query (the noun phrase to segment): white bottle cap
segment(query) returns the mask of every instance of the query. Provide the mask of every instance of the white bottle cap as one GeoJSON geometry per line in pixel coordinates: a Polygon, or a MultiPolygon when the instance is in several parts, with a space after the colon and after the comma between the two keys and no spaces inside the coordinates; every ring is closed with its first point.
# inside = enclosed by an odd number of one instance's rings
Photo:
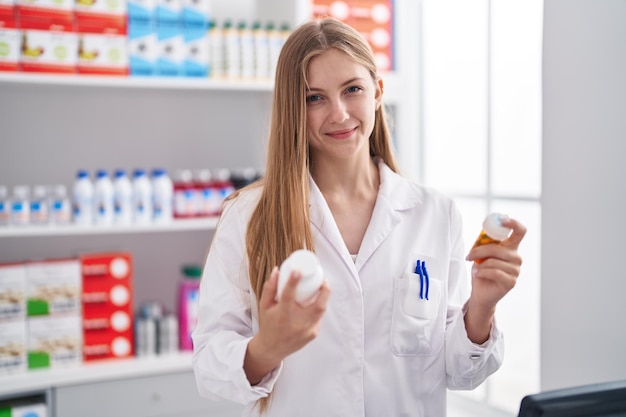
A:
{"type": "Polygon", "coordinates": [[[508,216],[504,214],[498,213],[490,213],[485,219],[483,223],[483,229],[486,234],[493,239],[500,241],[506,239],[509,235],[512,229],[508,227],[502,226],[502,220],[508,218],[508,216]]]}
{"type": "Polygon", "coordinates": [[[296,301],[302,304],[306,304],[314,295],[319,289],[323,282],[323,270],[316,255],[312,252],[307,250],[301,249],[293,252],[282,264],[280,268],[280,272],[276,298],[280,299],[285,286],[291,274],[292,270],[297,270],[303,275],[296,290],[296,301]]]}

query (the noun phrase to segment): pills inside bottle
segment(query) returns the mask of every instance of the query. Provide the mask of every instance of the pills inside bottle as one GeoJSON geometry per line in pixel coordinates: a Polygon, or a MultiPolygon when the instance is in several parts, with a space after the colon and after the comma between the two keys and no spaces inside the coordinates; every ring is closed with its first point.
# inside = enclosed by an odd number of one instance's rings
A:
{"type": "MultiPolygon", "coordinates": [[[[508,218],[507,215],[500,213],[491,213],[483,220],[482,230],[478,237],[473,245],[475,247],[491,243],[498,243],[507,238],[510,234],[512,230],[511,228],[502,225],[502,220],[508,218]]],[[[475,262],[480,263],[484,260],[480,259],[475,262]]]]}

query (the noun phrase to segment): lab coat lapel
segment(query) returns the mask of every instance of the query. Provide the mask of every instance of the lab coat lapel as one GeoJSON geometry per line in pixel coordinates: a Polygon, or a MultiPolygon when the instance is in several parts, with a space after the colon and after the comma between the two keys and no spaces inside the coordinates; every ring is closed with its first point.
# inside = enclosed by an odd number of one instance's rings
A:
{"type": "Polygon", "coordinates": [[[401,212],[419,205],[421,201],[419,195],[418,189],[410,182],[406,179],[395,173],[384,163],[381,160],[378,164],[381,182],[379,192],[372,216],[361,245],[355,265],[358,271],[369,259],[402,220],[401,212]]]}
{"type": "Polygon", "coordinates": [[[343,261],[350,269],[354,268],[352,260],[334,219],[329,207],[324,197],[312,178],[313,177],[309,177],[310,193],[310,218],[312,225],[319,230],[321,234],[337,252],[343,261]]]}

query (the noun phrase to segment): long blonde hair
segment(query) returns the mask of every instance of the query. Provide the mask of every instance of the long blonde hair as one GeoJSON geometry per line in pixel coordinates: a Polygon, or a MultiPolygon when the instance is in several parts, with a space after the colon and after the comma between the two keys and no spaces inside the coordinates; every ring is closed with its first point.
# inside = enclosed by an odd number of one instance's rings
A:
{"type": "MultiPolygon", "coordinates": [[[[294,250],[304,248],[314,250],[312,235],[309,218],[309,160],[306,111],[307,71],[310,60],[327,50],[333,48],[345,53],[367,69],[375,83],[378,78],[374,57],[368,44],[355,29],[337,20],[327,18],[302,24],[289,37],[281,50],[276,70],[273,104],[264,179],[254,186],[262,185],[260,200],[249,221],[246,238],[250,283],[257,300],[260,300],[263,284],[268,278],[273,267],[278,265],[294,250]]],[[[392,170],[397,171],[383,105],[376,110],[374,127],[370,139],[370,154],[381,158],[392,170]]],[[[258,402],[263,413],[269,405],[267,397],[258,402]]]]}

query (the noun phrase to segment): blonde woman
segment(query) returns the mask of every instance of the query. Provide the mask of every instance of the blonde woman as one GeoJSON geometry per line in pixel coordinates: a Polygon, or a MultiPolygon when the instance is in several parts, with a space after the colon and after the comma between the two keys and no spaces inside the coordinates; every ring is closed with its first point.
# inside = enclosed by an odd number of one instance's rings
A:
{"type": "Polygon", "coordinates": [[[522,262],[517,250],[526,228],[511,218],[505,223],[514,230],[507,240],[464,252],[460,214],[452,201],[399,175],[383,110],[383,84],[366,41],[350,27],[332,19],[305,23],[293,32],[283,48],[278,63],[265,178],[240,192],[227,203],[213,239],[201,284],[199,322],[193,334],[195,375],[201,395],[246,403],[244,416],[445,416],[447,389],[474,389],[501,365],[504,342],[494,322],[496,304],[515,284],[522,262]],[[293,272],[280,300],[276,301],[278,266],[294,250],[304,248],[317,252],[326,278],[313,303],[304,306],[295,302],[295,289],[301,274],[293,272]],[[471,291],[464,262],[484,259],[473,266],[471,291]]]}

